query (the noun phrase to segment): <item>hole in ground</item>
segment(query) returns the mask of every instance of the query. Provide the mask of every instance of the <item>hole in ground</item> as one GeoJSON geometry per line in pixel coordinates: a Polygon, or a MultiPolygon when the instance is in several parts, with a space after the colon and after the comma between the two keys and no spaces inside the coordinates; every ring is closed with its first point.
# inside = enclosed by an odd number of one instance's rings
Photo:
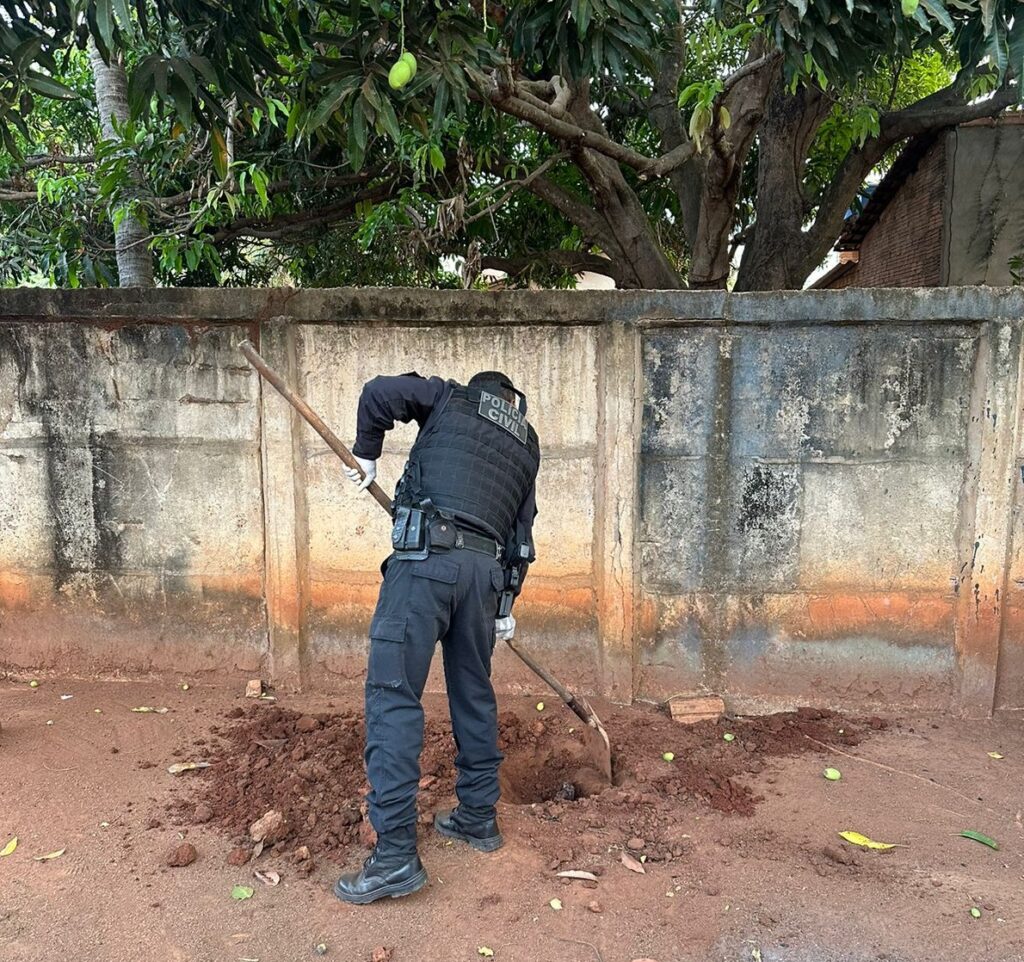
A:
{"type": "Polygon", "coordinates": [[[511,804],[524,805],[554,800],[572,801],[599,793],[610,787],[591,763],[585,748],[577,738],[557,735],[548,737],[540,744],[524,744],[507,747],[499,775],[502,800],[511,804]]]}

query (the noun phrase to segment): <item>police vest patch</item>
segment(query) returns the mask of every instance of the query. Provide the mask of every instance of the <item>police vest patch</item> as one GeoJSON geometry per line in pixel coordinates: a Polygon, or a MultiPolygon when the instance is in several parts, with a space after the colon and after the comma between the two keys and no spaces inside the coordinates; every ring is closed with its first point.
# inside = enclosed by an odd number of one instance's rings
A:
{"type": "Polygon", "coordinates": [[[525,446],[528,438],[528,422],[522,413],[513,405],[501,398],[493,395],[485,391],[481,391],[478,414],[510,433],[525,446]]]}

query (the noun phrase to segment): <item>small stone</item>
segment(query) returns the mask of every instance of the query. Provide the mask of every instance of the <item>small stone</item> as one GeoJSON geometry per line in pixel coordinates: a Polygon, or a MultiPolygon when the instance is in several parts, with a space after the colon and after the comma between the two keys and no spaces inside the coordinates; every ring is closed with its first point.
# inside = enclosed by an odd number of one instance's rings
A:
{"type": "Polygon", "coordinates": [[[283,815],[275,810],[270,810],[250,826],[249,834],[252,841],[271,844],[284,837],[287,832],[287,825],[283,815]]]}
{"type": "Polygon", "coordinates": [[[391,947],[379,946],[373,949],[371,957],[371,962],[391,962],[395,950],[391,947]]]}
{"type": "Polygon", "coordinates": [[[538,720],[532,724],[532,731],[535,736],[539,737],[545,734],[546,730],[545,724],[542,721],[538,720]]]}
{"type": "Polygon", "coordinates": [[[208,804],[204,802],[200,802],[196,807],[193,817],[193,824],[205,824],[212,820],[214,813],[212,807],[208,804]]]}
{"type": "Polygon", "coordinates": [[[301,717],[296,723],[296,730],[301,733],[310,733],[317,730],[321,727],[320,722],[314,717],[306,715],[301,717]]]}
{"type": "Polygon", "coordinates": [[[428,789],[437,782],[437,777],[433,775],[426,775],[419,779],[419,789],[428,789]]]}
{"type": "Polygon", "coordinates": [[[228,855],[226,860],[228,865],[239,867],[247,863],[251,857],[251,853],[247,848],[237,847],[232,850],[228,855]]]}
{"type": "Polygon", "coordinates": [[[600,914],[603,912],[603,908],[600,902],[593,900],[588,903],[587,910],[595,914],[600,914]]]}
{"type": "Polygon", "coordinates": [[[198,854],[196,849],[191,843],[183,842],[170,850],[165,859],[165,864],[170,867],[184,867],[193,863],[196,859],[198,854]]]}
{"type": "Polygon", "coordinates": [[[644,848],[646,843],[644,839],[637,837],[633,837],[628,840],[627,844],[627,848],[632,851],[640,851],[644,848]]]}
{"type": "Polygon", "coordinates": [[[263,693],[263,682],[259,679],[251,679],[246,683],[245,696],[247,698],[260,698],[263,693]]]}

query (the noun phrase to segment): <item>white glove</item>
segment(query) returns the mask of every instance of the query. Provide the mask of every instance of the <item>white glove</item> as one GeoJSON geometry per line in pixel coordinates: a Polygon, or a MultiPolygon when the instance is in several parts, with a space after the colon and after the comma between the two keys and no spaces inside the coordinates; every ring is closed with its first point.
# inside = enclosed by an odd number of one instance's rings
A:
{"type": "Polygon", "coordinates": [[[508,641],[514,638],[516,623],[515,619],[512,615],[502,618],[495,619],[495,633],[496,641],[508,641]]]}
{"type": "Polygon", "coordinates": [[[343,471],[350,480],[357,485],[357,491],[363,491],[374,481],[377,471],[376,460],[364,459],[354,455],[356,461],[362,470],[362,478],[359,472],[354,469],[347,466],[343,466],[343,471]]]}

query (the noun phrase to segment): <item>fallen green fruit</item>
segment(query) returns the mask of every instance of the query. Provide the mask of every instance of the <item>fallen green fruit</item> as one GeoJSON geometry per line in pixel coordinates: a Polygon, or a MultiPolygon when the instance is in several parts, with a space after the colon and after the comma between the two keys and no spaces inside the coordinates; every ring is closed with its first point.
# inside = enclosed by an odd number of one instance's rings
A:
{"type": "Polygon", "coordinates": [[[666,752],[662,754],[663,761],[670,762],[674,760],[674,753],[670,752],[666,752]]]}
{"type": "Polygon", "coordinates": [[[732,733],[726,733],[723,735],[723,739],[727,742],[731,742],[735,740],[735,735],[732,733]]]}
{"type": "Polygon", "coordinates": [[[976,919],[981,917],[982,913],[977,907],[971,907],[970,912],[971,916],[976,919]]]}
{"type": "Polygon", "coordinates": [[[837,781],[841,779],[841,773],[838,769],[832,768],[826,768],[823,773],[825,778],[831,781],[837,781]]]}

